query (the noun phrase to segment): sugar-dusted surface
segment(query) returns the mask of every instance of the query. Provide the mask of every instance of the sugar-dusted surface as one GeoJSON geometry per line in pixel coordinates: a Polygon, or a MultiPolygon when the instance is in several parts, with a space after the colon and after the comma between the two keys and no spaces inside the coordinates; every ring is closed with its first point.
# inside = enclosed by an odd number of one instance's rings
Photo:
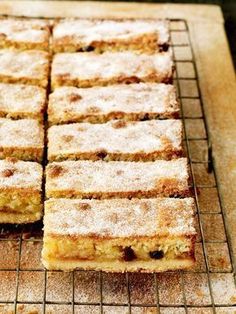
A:
{"type": "Polygon", "coordinates": [[[184,273],[183,276],[184,291],[186,299],[186,303],[189,305],[199,306],[203,306],[210,305],[211,303],[211,299],[208,281],[206,273],[184,273]]]}
{"type": "Polygon", "coordinates": [[[100,299],[100,285],[99,274],[98,272],[88,271],[75,271],[74,276],[74,296],[75,302],[82,303],[99,303],[100,299]]]}
{"type": "Polygon", "coordinates": [[[236,301],[236,295],[235,282],[233,274],[227,273],[229,274],[219,273],[213,273],[215,274],[210,274],[211,284],[212,284],[213,296],[215,304],[220,305],[235,305],[236,301]]]}
{"type": "Polygon", "coordinates": [[[59,87],[49,96],[48,113],[48,119],[50,123],[55,124],[71,122],[77,122],[86,120],[91,122],[98,121],[106,121],[115,118],[120,118],[124,117],[127,120],[137,120],[141,119],[146,115],[163,118],[174,117],[178,115],[179,111],[179,105],[176,98],[174,85],[150,83],[140,83],[138,84],[132,84],[128,85],[122,84],[104,87],[81,88],[71,87],[59,87]]]}
{"type": "Polygon", "coordinates": [[[72,85],[80,87],[88,87],[96,85],[106,85],[118,83],[153,82],[168,82],[172,78],[173,64],[171,52],[166,52],[150,55],[133,53],[135,52],[106,52],[102,54],[80,52],[76,53],[59,53],[54,56],[52,64],[52,88],[65,85],[72,85]]]}
{"type": "Polygon", "coordinates": [[[231,265],[229,252],[228,245],[227,243],[206,243],[207,256],[209,265],[209,268],[211,272],[219,272],[223,271],[228,272],[232,271],[232,267],[231,265]]]}
{"type": "Polygon", "coordinates": [[[114,304],[126,303],[128,301],[127,296],[127,291],[125,274],[121,273],[103,273],[102,279],[103,281],[103,300],[105,304],[113,303],[114,304]]]}
{"type": "MultiPolygon", "coordinates": [[[[0,295],[0,300],[3,302],[5,302],[13,300],[16,293],[16,284],[17,276],[16,272],[12,271],[0,271],[0,280],[1,284],[0,295]]],[[[1,306],[0,309],[1,311],[1,306]]]]}
{"type": "MultiPolygon", "coordinates": [[[[19,242],[14,240],[15,241],[0,241],[0,253],[1,251],[0,260],[0,269],[12,269],[12,270],[17,268],[17,263],[19,252],[19,242]]],[[[1,310],[0,312],[1,314],[1,310]]]]}
{"type": "Polygon", "coordinates": [[[73,279],[72,277],[72,273],[64,272],[66,273],[58,272],[48,272],[47,275],[47,291],[46,300],[50,302],[70,302],[72,298],[72,283],[73,279]]]}
{"type": "Polygon", "coordinates": [[[44,133],[43,126],[38,121],[33,119],[29,119],[13,120],[5,118],[0,118],[0,143],[1,149],[0,156],[1,158],[14,156],[15,157],[19,157],[20,159],[33,160],[41,160],[43,154],[44,142],[44,133]]]}
{"type": "Polygon", "coordinates": [[[199,188],[199,192],[198,199],[200,210],[203,213],[220,213],[221,211],[221,209],[219,199],[218,192],[216,188],[199,188]]]}
{"type": "Polygon", "coordinates": [[[110,39],[125,38],[129,39],[130,37],[146,33],[156,33],[158,38],[158,43],[161,44],[167,43],[169,39],[169,25],[168,21],[162,20],[130,20],[126,19],[122,20],[113,20],[105,19],[107,20],[92,19],[61,19],[56,25],[53,30],[53,39],[60,39],[64,37],[73,36],[74,41],[82,42],[87,45],[88,45],[93,41],[110,39]]]}
{"type": "Polygon", "coordinates": [[[42,272],[30,271],[22,271],[19,273],[18,284],[18,301],[23,302],[33,302],[37,303],[38,302],[42,302],[43,298],[44,288],[44,273],[42,272]]]}
{"type": "Polygon", "coordinates": [[[141,160],[145,161],[159,159],[170,159],[181,155],[183,150],[182,141],[182,121],[170,119],[171,120],[155,120],[132,122],[125,122],[121,120],[112,121],[102,124],[78,123],[65,125],[53,126],[48,130],[48,159],[52,161],[54,160],[77,159],[88,159],[92,160],[103,159],[107,156],[111,160],[132,160],[136,161],[141,160]]]}
{"type": "Polygon", "coordinates": [[[231,306],[233,307],[226,306],[224,307],[217,307],[216,309],[216,313],[219,314],[235,314],[235,307],[231,306]]]}
{"type": "Polygon", "coordinates": [[[49,29],[49,24],[46,20],[32,19],[5,18],[0,18],[0,47],[11,47],[23,49],[40,49],[44,50],[48,49],[50,32],[49,29]]]}
{"type": "Polygon", "coordinates": [[[134,273],[129,275],[129,280],[130,298],[130,302],[133,304],[140,304],[144,305],[146,304],[155,305],[156,303],[155,284],[155,278],[153,274],[148,274],[134,273]],[[143,291],[147,291],[144,295],[143,291]]]}
{"type": "Polygon", "coordinates": [[[33,50],[23,51],[7,49],[2,49],[0,52],[0,76],[1,82],[12,83],[21,83],[46,87],[48,82],[49,62],[49,54],[44,51],[33,50]]]}
{"type": "Polygon", "coordinates": [[[129,200],[125,199],[101,200],[81,200],[53,199],[46,201],[45,206],[44,229],[45,234],[77,236],[89,236],[96,234],[100,237],[108,236],[115,237],[147,236],[158,236],[158,237],[171,235],[175,236],[194,235],[195,231],[193,219],[194,202],[192,198],[178,199],[158,198],[160,199],[135,199],[129,200]]]}
{"type": "Polygon", "coordinates": [[[167,273],[159,274],[157,276],[158,285],[159,297],[159,301],[160,305],[170,305],[168,304],[176,305],[180,305],[184,304],[182,287],[181,284],[181,276],[179,273],[175,273],[165,272],[167,273]]]}
{"type": "Polygon", "coordinates": [[[147,196],[160,194],[169,195],[175,194],[180,195],[188,193],[188,176],[187,159],[181,158],[170,161],[159,160],[154,162],[134,162],[110,161],[112,162],[98,161],[94,162],[90,161],[74,161],[54,162],[48,165],[46,169],[46,191],[47,197],[52,197],[56,195],[56,197],[69,196],[89,196],[94,195],[98,197],[108,196],[112,197],[117,196],[125,197],[128,195],[132,197],[143,195],[147,196]]]}
{"type": "Polygon", "coordinates": [[[169,40],[169,22],[162,20],[121,20],[77,19],[65,19],[58,22],[53,29],[53,45],[55,50],[62,50],[67,51],[85,48],[88,46],[98,46],[96,45],[107,43],[107,44],[128,42],[135,47],[138,41],[142,40],[143,36],[154,38],[155,37],[156,48],[160,45],[168,44],[169,40]]]}
{"type": "Polygon", "coordinates": [[[90,312],[88,312],[86,307],[85,305],[84,311],[81,312],[73,311],[72,305],[68,304],[69,305],[63,304],[46,304],[45,311],[46,314],[74,314],[72,313],[79,314],[84,314],[82,313],[90,314],[90,312]]]}
{"type": "MultiPolygon", "coordinates": [[[[185,314],[186,312],[184,308],[173,307],[169,307],[165,308],[166,307],[161,307],[160,310],[160,312],[158,313],[156,309],[156,312],[153,311],[153,313],[151,310],[150,314],[157,314],[161,313],[159,314],[185,314]]],[[[148,311],[147,313],[149,314],[148,311]]],[[[143,313],[145,313],[144,311],[143,313]]]]}
{"type": "MultiPolygon", "coordinates": [[[[17,304],[17,308],[16,313],[19,314],[43,314],[43,306],[40,304],[17,304]]],[[[15,305],[13,304],[0,304],[0,313],[3,314],[14,314],[15,312],[15,305]]],[[[52,314],[51,311],[50,314],[52,314]]],[[[48,312],[47,314],[49,314],[48,312]]]]}
{"type": "Polygon", "coordinates": [[[209,173],[208,170],[208,164],[206,163],[194,163],[193,166],[195,180],[195,184],[200,187],[215,187],[215,180],[214,173],[212,172],[209,173]]]}
{"type": "MultiPolygon", "coordinates": [[[[126,306],[118,306],[120,307],[114,306],[104,306],[103,309],[103,314],[108,314],[112,313],[121,314],[128,314],[129,312],[129,308],[126,306]]],[[[96,312],[94,311],[92,312],[91,313],[91,314],[95,314],[96,312]]]]}
{"type": "Polygon", "coordinates": [[[40,87],[21,84],[10,84],[0,83],[0,116],[4,117],[13,118],[24,118],[28,117],[42,120],[43,116],[43,112],[45,107],[46,101],[46,90],[40,87]]]}
{"type": "MultiPolygon", "coordinates": [[[[195,263],[191,269],[192,272],[205,272],[206,270],[206,263],[204,257],[204,253],[202,243],[198,242],[196,243],[195,244],[195,259],[196,259],[195,263]]],[[[196,225],[195,226],[197,233],[199,233],[199,229],[198,231],[196,225]]]]}
{"type": "Polygon", "coordinates": [[[21,189],[28,188],[36,190],[41,192],[42,178],[42,166],[35,162],[30,162],[18,161],[14,159],[9,158],[4,160],[0,160],[0,189],[17,189],[17,188],[21,189]]]}
{"type": "Polygon", "coordinates": [[[42,242],[40,241],[32,241],[26,240],[28,241],[22,241],[21,248],[21,250],[20,269],[25,270],[42,270],[43,268],[41,261],[42,242]]]}
{"type": "Polygon", "coordinates": [[[204,235],[205,240],[208,242],[226,242],[227,238],[226,237],[226,232],[225,230],[223,218],[221,214],[202,214],[201,217],[202,224],[204,235]]]}
{"type": "MultiPolygon", "coordinates": [[[[201,307],[191,307],[193,308],[188,308],[188,313],[191,314],[212,314],[214,313],[212,309],[213,308],[201,307]]],[[[217,310],[216,308],[216,313],[218,313],[217,310]]]]}
{"type": "Polygon", "coordinates": [[[36,147],[43,148],[43,128],[41,124],[37,121],[33,119],[27,119],[13,120],[5,118],[0,118],[0,145],[3,147],[10,147],[8,146],[17,147],[36,147]]]}

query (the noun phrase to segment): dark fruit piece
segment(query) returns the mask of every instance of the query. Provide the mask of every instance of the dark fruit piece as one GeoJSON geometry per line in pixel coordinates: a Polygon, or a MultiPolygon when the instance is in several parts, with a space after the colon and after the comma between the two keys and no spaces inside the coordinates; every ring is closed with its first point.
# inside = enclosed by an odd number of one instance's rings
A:
{"type": "Polygon", "coordinates": [[[160,259],[164,257],[164,252],[161,250],[157,250],[155,251],[149,252],[150,257],[154,259],[160,259]]]}
{"type": "Polygon", "coordinates": [[[164,44],[159,47],[160,52],[164,52],[163,51],[165,52],[168,51],[169,47],[169,44],[167,43],[164,44]]]}
{"type": "Polygon", "coordinates": [[[149,114],[147,113],[139,120],[144,121],[145,121],[149,119],[149,114]]]}
{"type": "Polygon", "coordinates": [[[6,169],[2,171],[2,176],[4,177],[8,177],[13,176],[14,172],[14,169],[6,169]]]}
{"type": "Polygon", "coordinates": [[[87,46],[83,48],[83,51],[87,52],[94,51],[95,48],[91,46],[87,46]]]}
{"type": "Polygon", "coordinates": [[[96,153],[96,154],[98,158],[103,159],[107,156],[107,152],[104,150],[102,150],[96,153]]]}
{"type": "Polygon", "coordinates": [[[125,261],[131,261],[137,258],[136,257],[136,256],[132,248],[130,247],[125,247],[124,249],[124,253],[123,257],[125,261]]]}

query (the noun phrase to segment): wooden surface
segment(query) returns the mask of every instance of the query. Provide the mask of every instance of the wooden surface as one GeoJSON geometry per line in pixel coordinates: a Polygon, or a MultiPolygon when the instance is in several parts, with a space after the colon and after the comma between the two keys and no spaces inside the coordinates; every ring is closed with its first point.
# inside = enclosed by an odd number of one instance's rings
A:
{"type": "Polygon", "coordinates": [[[225,214],[227,227],[229,231],[234,259],[236,258],[236,141],[236,84],[234,71],[224,29],[222,13],[219,7],[207,5],[152,4],[138,3],[81,2],[54,1],[0,1],[0,10],[2,14],[7,14],[31,16],[57,17],[62,16],[91,17],[147,17],[154,18],[161,17],[186,19],[188,22],[191,40],[194,50],[204,107],[206,115],[208,128],[213,148],[213,157],[219,185],[223,209],[225,214]]]}
{"type": "Polygon", "coordinates": [[[192,21],[197,20],[201,21],[208,20],[218,23],[223,23],[223,17],[219,6],[205,5],[200,6],[196,5],[174,4],[156,4],[115,2],[110,2],[74,1],[39,1],[1,1],[0,6],[2,14],[24,15],[26,16],[59,17],[135,17],[140,18],[144,17],[151,18],[159,17],[166,18],[170,17],[178,19],[184,18],[192,21]]]}
{"type": "Polygon", "coordinates": [[[206,117],[213,149],[213,155],[222,203],[233,251],[234,261],[234,266],[236,259],[236,166],[236,87],[235,74],[223,25],[218,25],[212,21],[205,23],[190,23],[190,31],[196,59],[200,82],[200,85],[206,117]]]}

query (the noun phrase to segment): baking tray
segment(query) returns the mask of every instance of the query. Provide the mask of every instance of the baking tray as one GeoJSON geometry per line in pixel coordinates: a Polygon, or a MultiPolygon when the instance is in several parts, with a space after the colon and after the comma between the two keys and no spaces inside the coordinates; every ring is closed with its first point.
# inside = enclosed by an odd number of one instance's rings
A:
{"type": "Polygon", "coordinates": [[[236,313],[236,293],[232,246],[229,240],[229,232],[220,196],[218,182],[212,157],[212,146],[210,142],[204,105],[202,97],[194,52],[191,42],[188,22],[183,19],[170,19],[171,31],[171,48],[173,52],[176,68],[174,83],[176,87],[180,101],[183,121],[186,153],[189,159],[193,194],[196,200],[197,210],[196,216],[198,233],[196,248],[196,265],[192,270],[159,274],[109,274],[101,272],[85,271],[64,272],[56,271],[46,271],[41,264],[40,257],[42,246],[42,223],[25,226],[0,226],[0,313],[105,313],[207,313],[236,313]]]}

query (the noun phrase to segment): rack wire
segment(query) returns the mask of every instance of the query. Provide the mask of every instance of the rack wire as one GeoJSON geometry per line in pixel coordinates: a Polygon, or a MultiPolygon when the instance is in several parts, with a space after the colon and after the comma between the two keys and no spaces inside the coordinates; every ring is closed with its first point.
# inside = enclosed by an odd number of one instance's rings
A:
{"type": "Polygon", "coordinates": [[[0,313],[6,313],[10,309],[14,313],[50,313],[125,313],[235,313],[236,307],[235,271],[232,259],[232,253],[224,215],[222,208],[216,175],[212,158],[212,151],[200,89],[196,65],[186,20],[170,20],[171,28],[171,48],[173,52],[176,69],[174,82],[180,100],[185,140],[186,153],[189,159],[190,170],[192,179],[192,188],[197,207],[196,217],[198,229],[198,237],[196,247],[196,265],[191,271],[169,272],[162,274],[108,274],[100,272],[86,271],[77,271],[65,273],[57,271],[46,271],[40,261],[40,256],[42,244],[42,223],[25,226],[0,226],[0,313]]]}

